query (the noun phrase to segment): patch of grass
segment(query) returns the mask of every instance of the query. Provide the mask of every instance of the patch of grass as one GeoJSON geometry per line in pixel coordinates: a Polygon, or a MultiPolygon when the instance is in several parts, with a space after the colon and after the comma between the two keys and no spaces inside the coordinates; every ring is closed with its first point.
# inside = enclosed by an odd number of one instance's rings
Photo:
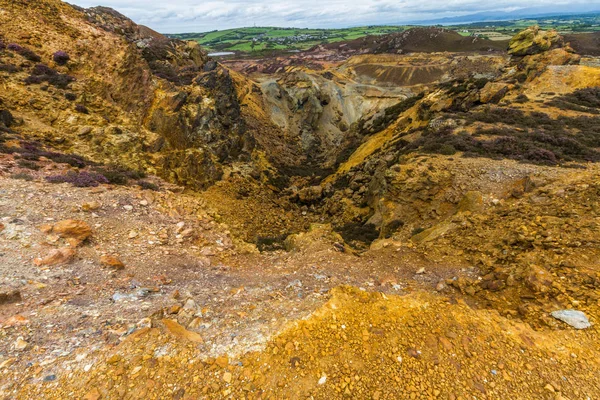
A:
{"type": "Polygon", "coordinates": [[[17,161],[17,164],[19,167],[34,170],[38,170],[42,167],[35,163],[35,162],[23,159],[21,159],[17,161]]]}
{"type": "Polygon", "coordinates": [[[154,183],[142,180],[138,180],[137,183],[138,186],[140,186],[140,188],[145,190],[160,191],[160,187],[154,183]]]}
{"type": "Polygon", "coordinates": [[[171,39],[153,39],[146,47],[142,49],[142,56],[147,62],[154,75],[171,82],[178,86],[191,84],[200,71],[200,67],[194,66],[190,66],[179,68],[171,63],[172,55],[176,50],[171,39]]]}
{"type": "Polygon", "coordinates": [[[254,27],[240,28],[202,33],[188,33],[169,35],[180,39],[198,41],[203,47],[213,50],[255,52],[277,49],[307,49],[316,45],[356,39],[370,35],[379,35],[404,31],[405,27],[401,26],[365,26],[339,29],[310,29],[267,27],[254,27]]]}
{"type": "Polygon", "coordinates": [[[75,111],[76,111],[83,114],[89,114],[89,110],[85,106],[81,104],[77,104],[75,107],[75,111]]]}
{"type": "Polygon", "coordinates": [[[71,83],[76,79],[73,77],[65,74],[61,74],[44,64],[38,64],[34,66],[31,72],[31,75],[26,78],[24,82],[28,85],[36,84],[40,84],[46,82],[58,88],[62,89],[66,89],[70,83],[71,83]]]}
{"type": "Polygon", "coordinates": [[[17,66],[10,64],[0,64],[0,72],[15,73],[19,71],[19,69],[17,66]]]}
{"type": "Polygon", "coordinates": [[[414,236],[424,231],[426,229],[422,227],[417,227],[413,229],[411,233],[411,236],[414,236]]]}
{"type": "Polygon", "coordinates": [[[452,86],[448,89],[448,93],[454,95],[463,93],[468,91],[468,85],[465,83],[460,83],[460,84],[453,86],[452,86]]]}
{"type": "Polygon", "coordinates": [[[17,153],[20,159],[32,161],[38,161],[40,157],[44,157],[58,163],[64,163],[79,168],[83,168],[88,165],[94,165],[94,163],[81,156],[48,151],[44,150],[39,142],[29,141],[20,141],[20,147],[14,148],[13,153],[17,153]]]}
{"type": "Polygon", "coordinates": [[[66,64],[70,59],[70,57],[65,51],[59,50],[53,54],[53,59],[56,64],[61,66],[66,64]]]}
{"type": "Polygon", "coordinates": [[[396,146],[402,154],[418,152],[452,155],[456,151],[463,152],[466,157],[487,157],[497,159],[507,158],[525,162],[546,165],[556,165],[563,162],[580,161],[600,162],[600,152],[596,149],[600,148],[600,117],[564,117],[553,119],[542,113],[533,113],[526,115],[519,110],[512,109],[496,110],[487,114],[481,113],[470,118],[496,124],[500,121],[513,126],[498,125],[490,128],[480,128],[472,135],[465,132],[456,132],[451,127],[438,131],[426,129],[421,132],[421,137],[411,142],[399,141],[396,146]],[[579,130],[578,134],[572,131],[579,130]]]}
{"type": "Polygon", "coordinates": [[[0,126],[5,126],[3,127],[9,128],[13,125],[15,121],[13,116],[12,115],[8,110],[4,110],[0,109],[0,126]]]}
{"type": "Polygon", "coordinates": [[[289,234],[282,234],[277,236],[269,237],[265,237],[259,236],[256,241],[257,249],[262,252],[265,251],[270,251],[281,250],[285,249],[284,242],[288,235],[289,234]]]}
{"type": "Polygon", "coordinates": [[[1,143],[0,146],[0,153],[5,154],[11,154],[15,153],[18,149],[18,148],[10,146],[7,146],[3,143],[1,143]]]}
{"type": "Polygon", "coordinates": [[[45,152],[41,154],[41,155],[57,163],[61,163],[68,164],[74,167],[83,168],[90,163],[84,158],[80,156],[53,152],[45,152]]]}
{"type": "Polygon", "coordinates": [[[36,76],[49,75],[56,75],[59,73],[58,72],[44,64],[36,64],[33,68],[31,72],[31,74],[36,76]]]}
{"type": "Polygon", "coordinates": [[[382,233],[384,238],[388,238],[392,237],[395,232],[399,229],[404,226],[404,221],[398,219],[394,219],[388,223],[383,227],[382,228],[382,233]]]}
{"type": "Polygon", "coordinates": [[[24,173],[18,173],[10,175],[10,178],[15,179],[23,180],[28,181],[33,181],[34,179],[34,177],[32,175],[24,173]]]}
{"type": "Polygon", "coordinates": [[[524,94],[520,94],[515,98],[515,102],[520,103],[525,103],[529,101],[529,98],[524,94]]]}
{"type": "Polygon", "coordinates": [[[489,79],[483,78],[477,78],[479,79],[455,80],[441,83],[437,85],[438,88],[443,89],[447,91],[447,93],[455,95],[464,93],[473,89],[482,89],[489,81],[489,79]]]}
{"type": "Polygon", "coordinates": [[[39,62],[41,61],[41,57],[31,50],[29,49],[14,43],[12,43],[7,46],[8,50],[14,51],[16,53],[20,55],[26,59],[33,62],[39,62]]]}

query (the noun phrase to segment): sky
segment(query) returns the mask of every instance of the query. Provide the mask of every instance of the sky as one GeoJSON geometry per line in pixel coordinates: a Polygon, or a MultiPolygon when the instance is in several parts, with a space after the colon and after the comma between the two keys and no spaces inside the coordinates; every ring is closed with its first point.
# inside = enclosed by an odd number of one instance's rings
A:
{"type": "Polygon", "coordinates": [[[137,23],[148,26],[162,33],[202,32],[249,26],[268,26],[310,28],[336,28],[366,25],[397,24],[465,15],[482,12],[508,12],[522,9],[524,5],[548,12],[571,10],[576,11],[600,10],[600,0],[497,0],[491,2],[479,0],[261,0],[70,0],[66,1],[84,7],[90,7],[100,5],[113,8],[132,19],[137,23]]]}

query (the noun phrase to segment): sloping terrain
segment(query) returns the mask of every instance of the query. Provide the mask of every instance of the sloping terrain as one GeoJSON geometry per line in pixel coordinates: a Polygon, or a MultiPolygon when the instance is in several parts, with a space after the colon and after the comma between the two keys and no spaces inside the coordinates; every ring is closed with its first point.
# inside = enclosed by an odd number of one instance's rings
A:
{"type": "Polygon", "coordinates": [[[493,41],[483,38],[462,36],[454,31],[442,28],[430,27],[408,29],[403,32],[379,36],[369,36],[344,43],[331,43],[324,47],[344,52],[351,51],[370,53],[413,53],[450,52],[503,52],[506,48],[506,41],[493,41]]]}
{"type": "Polygon", "coordinates": [[[442,398],[594,399],[600,397],[598,354],[600,303],[600,71],[593,56],[583,59],[559,34],[532,27],[516,35],[503,52],[488,54],[487,42],[466,42],[441,29],[418,30],[393,38],[346,60],[316,69],[296,64],[251,77],[219,65],[194,43],[169,39],[107,8],[79,9],[56,0],[0,2],[0,352],[0,393],[3,398],[29,399],[198,398],[442,398]]]}
{"type": "Polygon", "coordinates": [[[236,159],[243,153],[248,157],[252,141],[245,133],[244,123],[239,116],[239,105],[230,74],[209,60],[197,44],[168,39],[146,28],[139,27],[120,14],[100,8],[83,11],[58,1],[44,1],[35,3],[6,1],[0,3],[6,11],[1,14],[3,50],[1,57],[3,76],[2,106],[27,121],[23,128],[32,137],[54,145],[66,151],[83,154],[97,161],[109,160],[132,168],[149,170],[184,184],[202,187],[212,183],[221,176],[220,161],[236,159]],[[202,175],[196,173],[198,164],[205,166],[202,175]],[[201,83],[191,85],[194,80],[201,83]]]}
{"type": "Polygon", "coordinates": [[[596,32],[592,33],[586,33],[574,35],[565,35],[565,40],[570,44],[572,48],[580,54],[585,55],[597,56],[600,55],[600,32],[596,32]]]}
{"type": "Polygon", "coordinates": [[[258,59],[251,54],[238,57],[234,57],[223,60],[223,64],[231,68],[246,74],[255,74],[259,73],[270,74],[285,71],[286,67],[305,66],[315,70],[328,69],[353,57],[365,54],[409,54],[432,53],[453,53],[474,55],[479,54],[489,54],[500,55],[506,52],[507,41],[493,41],[479,37],[465,37],[452,30],[430,27],[409,28],[405,32],[369,36],[357,39],[316,45],[308,49],[297,53],[264,55],[258,59]]]}
{"type": "MultiPolygon", "coordinates": [[[[177,338],[177,332],[161,333],[156,329],[143,329],[134,334],[115,350],[106,363],[85,373],[76,373],[62,386],[69,389],[60,392],[52,391],[53,395],[94,398],[115,397],[133,398],[154,397],[197,398],[366,398],[384,399],[405,398],[464,398],[468,397],[538,399],[566,398],[561,393],[567,393],[574,398],[593,398],[600,389],[596,378],[598,353],[592,338],[573,337],[573,332],[558,332],[543,337],[523,324],[512,322],[488,312],[475,312],[463,304],[455,305],[434,296],[423,294],[397,297],[345,288],[333,290],[331,299],[308,320],[299,322],[275,338],[264,351],[230,359],[226,357],[199,361],[193,340],[177,338]],[[169,375],[178,377],[167,384],[169,375]]],[[[45,397],[50,390],[31,394],[45,397]]]]}

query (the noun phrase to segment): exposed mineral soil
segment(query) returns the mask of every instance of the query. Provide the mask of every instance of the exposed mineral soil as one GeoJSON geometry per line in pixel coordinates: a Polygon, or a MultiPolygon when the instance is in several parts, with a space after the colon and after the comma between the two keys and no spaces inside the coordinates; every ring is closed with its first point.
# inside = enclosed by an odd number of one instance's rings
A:
{"type": "Polygon", "coordinates": [[[594,36],[567,38],[531,26],[504,44],[463,38],[442,28],[421,28],[399,34],[319,47],[304,53],[261,60],[238,59],[219,64],[195,43],[172,40],[108,8],[81,9],[56,0],[0,1],[0,399],[338,399],[600,399],[600,68],[595,53],[589,51],[594,36]]]}

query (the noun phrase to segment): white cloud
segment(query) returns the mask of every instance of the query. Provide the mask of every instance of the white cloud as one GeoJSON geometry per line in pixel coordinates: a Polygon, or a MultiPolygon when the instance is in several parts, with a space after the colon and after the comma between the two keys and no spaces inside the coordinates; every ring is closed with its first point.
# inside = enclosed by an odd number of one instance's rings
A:
{"type": "MultiPolygon", "coordinates": [[[[91,7],[102,1],[103,6],[111,7],[128,16],[138,23],[146,25],[156,30],[167,33],[182,32],[197,32],[255,25],[259,26],[328,27],[342,27],[369,24],[399,24],[408,22],[491,11],[510,11],[523,8],[523,0],[498,0],[492,3],[479,0],[432,0],[428,1],[408,0],[338,0],[220,0],[171,0],[165,1],[149,0],[69,0],[73,3],[83,7],[91,7]]],[[[532,0],[526,3],[526,7],[533,7],[539,12],[600,9],[600,0],[532,0]]]]}

